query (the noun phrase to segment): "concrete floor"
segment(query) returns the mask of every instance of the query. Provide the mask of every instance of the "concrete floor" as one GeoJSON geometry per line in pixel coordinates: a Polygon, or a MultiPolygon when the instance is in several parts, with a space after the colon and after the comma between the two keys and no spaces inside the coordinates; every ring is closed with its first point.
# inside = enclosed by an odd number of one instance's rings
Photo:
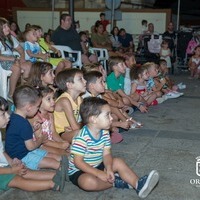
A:
{"type": "MultiPolygon", "coordinates": [[[[196,200],[200,199],[200,184],[195,184],[195,180],[200,183],[200,177],[196,173],[196,157],[200,156],[200,84],[200,80],[188,80],[188,72],[183,72],[173,77],[176,82],[183,82],[187,84],[187,87],[184,91],[184,96],[176,99],[170,99],[159,105],[150,108],[149,113],[145,114],[137,112],[133,115],[136,120],[144,122],[144,127],[136,130],[131,130],[123,134],[124,140],[122,143],[113,145],[113,155],[122,157],[135,171],[140,177],[153,169],[159,170],[160,176],[160,180],[158,185],[150,195],[145,199],[152,200],[196,200]]],[[[117,189],[113,188],[102,192],[85,192],[68,182],[67,181],[63,193],[50,191],[40,192],[26,192],[16,189],[12,189],[0,195],[0,200],[3,199],[13,200],[17,199],[36,200],[45,200],[49,199],[56,200],[66,199],[81,200],[109,200],[113,199],[118,200],[122,200],[139,199],[134,190],[130,189],[117,189]]]]}

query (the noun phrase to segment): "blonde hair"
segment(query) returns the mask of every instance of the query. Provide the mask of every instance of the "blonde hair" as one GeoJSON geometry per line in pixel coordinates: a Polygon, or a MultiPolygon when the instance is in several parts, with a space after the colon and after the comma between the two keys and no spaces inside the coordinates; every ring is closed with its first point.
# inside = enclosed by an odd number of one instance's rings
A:
{"type": "Polygon", "coordinates": [[[142,66],[146,67],[147,70],[151,70],[153,67],[157,67],[156,63],[152,62],[148,62],[146,63],[142,66]]]}

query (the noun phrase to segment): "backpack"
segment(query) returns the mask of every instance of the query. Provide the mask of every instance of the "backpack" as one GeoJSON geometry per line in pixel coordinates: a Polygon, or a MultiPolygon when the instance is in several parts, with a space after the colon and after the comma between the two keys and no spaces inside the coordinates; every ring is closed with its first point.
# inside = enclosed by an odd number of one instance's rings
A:
{"type": "Polygon", "coordinates": [[[198,43],[193,39],[191,40],[190,40],[187,46],[186,53],[188,54],[192,54],[195,52],[193,52],[196,46],[198,46],[198,43]]]}

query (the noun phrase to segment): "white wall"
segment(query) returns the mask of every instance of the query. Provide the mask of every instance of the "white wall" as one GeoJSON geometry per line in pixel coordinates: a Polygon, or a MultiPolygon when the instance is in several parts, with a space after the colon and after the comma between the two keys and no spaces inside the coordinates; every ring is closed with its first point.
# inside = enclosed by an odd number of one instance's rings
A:
{"type": "MultiPolygon", "coordinates": [[[[152,13],[137,12],[139,13],[133,12],[123,12],[122,15],[122,21],[117,21],[117,26],[120,28],[125,28],[128,33],[135,34],[140,34],[141,32],[141,23],[142,19],[146,19],[149,22],[153,23],[156,31],[162,34],[165,30],[166,24],[166,17],[167,17],[165,12],[161,13],[152,13]]],[[[52,12],[50,11],[30,11],[18,10],[17,13],[17,19],[20,29],[23,31],[26,23],[35,24],[39,25],[46,31],[50,28],[51,28],[55,29],[59,24],[59,12],[57,11],[54,12],[54,16],[52,19],[52,12]]],[[[100,12],[75,12],[74,16],[76,21],[79,20],[81,26],[81,30],[89,30],[89,32],[91,27],[99,18],[99,16],[100,12]]]]}

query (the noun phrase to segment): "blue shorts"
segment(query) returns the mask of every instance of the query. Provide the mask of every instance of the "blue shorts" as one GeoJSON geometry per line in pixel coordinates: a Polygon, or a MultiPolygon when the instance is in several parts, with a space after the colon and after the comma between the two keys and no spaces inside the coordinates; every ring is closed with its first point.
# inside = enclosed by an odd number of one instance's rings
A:
{"type": "MultiPolygon", "coordinates": [[[[16,175],[17,174],[0,174],[0,191],[3,190],[7,190],[11,188],[7,185],[11,182],[9,181],[12,181],[13,180],[16,175]]],[[[5,166],[8,167],[10,166],[5,166]]]]}
{"type": "Polygon", "coordinates": [[[48,152],[46,150],[40,149],[36,149],[30,152],[24,157],[21,160],[26,166],[27,167],[30,169],[34,170],[38,170],[39,169],[38,167],[40,163],[41,160],[46,156],[48,152]]]}

